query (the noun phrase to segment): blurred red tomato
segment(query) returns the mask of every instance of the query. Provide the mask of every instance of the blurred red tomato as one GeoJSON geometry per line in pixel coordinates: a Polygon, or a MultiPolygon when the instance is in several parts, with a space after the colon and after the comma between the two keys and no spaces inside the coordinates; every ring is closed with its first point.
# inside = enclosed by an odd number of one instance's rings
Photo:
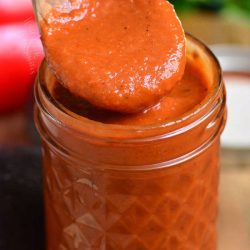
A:
{"type": "Polygon", "coordinates": [[[5,23],[11,22],[15,22],[29,20],[34,19],[34,14],[32,6],[32,1],[30,0],[0,0],[0,24],[5,23]]]}
{"type": "Polygon", "coordinates": [[[31,85],[34,81],[37,69],[43,57],[43,52],[41,42],[39,37],[37,25],[34,21],[32,21],[25,23],[17,23],[0,25],[0,113],[16,109],[24,104],[27,99],[31,85]]]}

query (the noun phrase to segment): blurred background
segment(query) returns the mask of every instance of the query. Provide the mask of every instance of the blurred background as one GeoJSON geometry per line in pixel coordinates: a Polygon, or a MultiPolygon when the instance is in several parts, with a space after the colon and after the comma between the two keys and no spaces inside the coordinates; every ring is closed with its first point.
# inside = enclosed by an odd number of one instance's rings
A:
{"type": "MultiPolygon", "coordinates": [[[[35,250],[43,249],[42,226],[42,203],[39,140],[33,124],[33,86],[38,68],[43,56],[43,52],[33,11],[31,0],[0,0],[0,201],[7,205],[0,207],[0,250],[12,250],[19,249],[35,250]],[[21,242],[25,242],[22,249],[20,247],[21,242]],[[31,198],[34,202],[30,203],[31,198]]],[[[250,0],[170,0],[174,5],[186,31],[192,34],[209,45],[221,62],[228,94],[228,124],[222,139],[222,168],[220,196],[219,250],[250,250],[250,244],[250,0]]]]}

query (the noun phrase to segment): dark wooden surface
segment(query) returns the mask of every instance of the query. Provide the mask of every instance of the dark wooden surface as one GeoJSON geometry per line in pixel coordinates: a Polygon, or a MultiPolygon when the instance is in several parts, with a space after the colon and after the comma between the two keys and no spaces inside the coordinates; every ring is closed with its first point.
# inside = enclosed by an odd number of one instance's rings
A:
{"type": "Polygon", "coordinates": [[[4,147],[0,148],[0,250],[44,250],[43,211],[42,182],[41,177],[40,149],[36,147],[31,147],[21,146],[19,147],[4,147]]]}

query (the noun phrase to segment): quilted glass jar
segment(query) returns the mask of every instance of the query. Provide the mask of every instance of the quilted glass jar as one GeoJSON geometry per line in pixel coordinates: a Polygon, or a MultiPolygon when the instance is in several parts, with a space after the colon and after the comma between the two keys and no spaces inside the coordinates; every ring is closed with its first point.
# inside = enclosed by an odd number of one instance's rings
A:
{"type": "Polygon", "coordinates": [[[42,140],[44,172],[44,184],[47,242],[48,250],[161,250],[216,250],[216,242],[217,201],[218,193],[220,136],[224,126],[226,118],[225,99],[225,91],[218,62],[207,48],[197,40],[187,35],[189,60],[200,60],[206,71],[207,80],[216,86],[210,98],[178,120],[151,126],[132,126],[104,124],[77,116],[69,110],[64,109],[50,94],[49,83],[51,79],[51,74],[45,62],[41,66],[35,89],[36,102],[35,113],[35,121],[42,140]]]}

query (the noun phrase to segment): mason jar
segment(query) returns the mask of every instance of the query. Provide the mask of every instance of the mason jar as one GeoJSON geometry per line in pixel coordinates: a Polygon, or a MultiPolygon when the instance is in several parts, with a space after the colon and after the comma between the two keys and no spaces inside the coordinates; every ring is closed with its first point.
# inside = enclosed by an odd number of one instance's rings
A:
{"type": "Polygon", "coordinates": [[[203,44],[191,36],[187,34],[187,59],[201,65],[204,69],[207,82],[214,87],[210,97],[178,119],[153,125],[137,126],[104,124],[78,115],[66,108],[51,95],[50,83],[55,78],[44,62],[41,66],[35,87],[36,106],[35,111],[35,121],[42,140],[47,246],[47,250],[168,250],[216,250],[219,167],[220,137],[226,120],[225,91],[219,64],[209,49],[203,44]]]}

